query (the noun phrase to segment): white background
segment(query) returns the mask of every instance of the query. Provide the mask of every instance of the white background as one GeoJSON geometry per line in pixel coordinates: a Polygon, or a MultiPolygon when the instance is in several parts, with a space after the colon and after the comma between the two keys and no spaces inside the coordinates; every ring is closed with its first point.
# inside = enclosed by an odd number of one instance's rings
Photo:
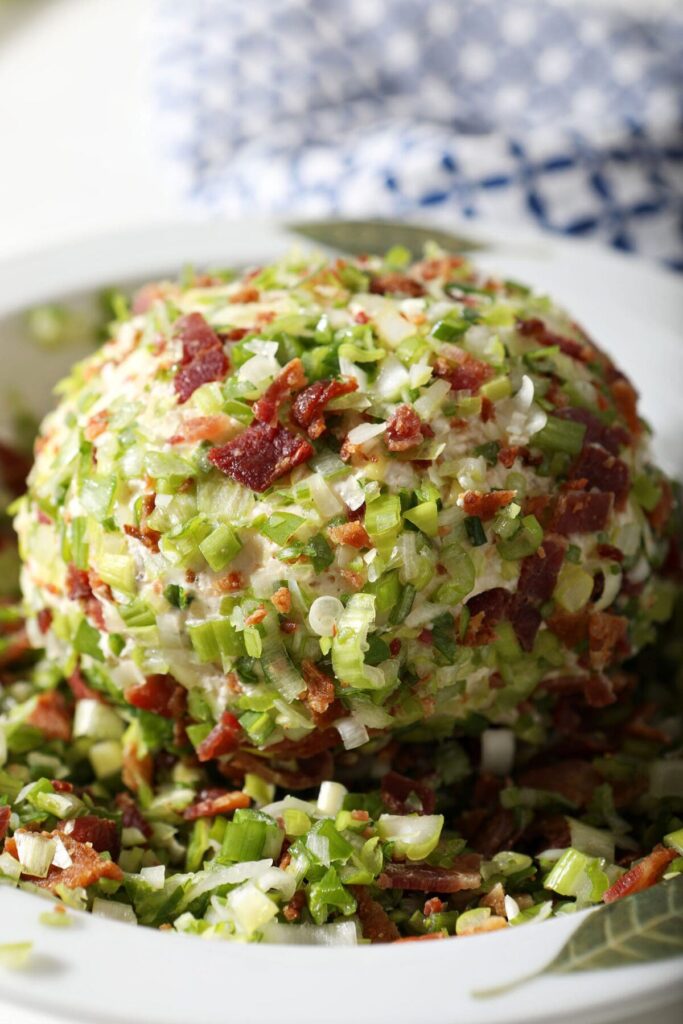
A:
{"type": "MultiPolygon", "coordinates": [[[[84,235],[177,220],[185,213],[181,203],[172,193],[154,153],[146,105],[146,43],[153,0],[0,0],[0,259],[84,235]]],[[[0,1024],[48,1024],[46,1017],[0,1006],[0,1024]]],[[[598,0],[620,8],[649,9],[673,7],[682,0],[598,0]]],[[[676,1013],[658,1015],[658,1024],[674,1024],[676,1013]]],[[[588,3],[597,7],[596,0],[565,0],[588,3]]]]}

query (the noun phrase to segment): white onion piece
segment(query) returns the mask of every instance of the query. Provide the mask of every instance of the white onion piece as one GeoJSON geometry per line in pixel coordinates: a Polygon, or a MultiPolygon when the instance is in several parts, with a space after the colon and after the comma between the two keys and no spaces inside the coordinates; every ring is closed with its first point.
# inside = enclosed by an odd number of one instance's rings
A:
{"type": "Polygon", "coordinates": [[[344,746],[346,750],[354,749],[362,745],[368,741],[369,735],[364,724],[352,716],[341,719],[334,723],[334,726],[337,730],[342,740],[344,746]]]}
{"type": "Polygon", "coordinates": [[[275,819],[281,816],[285,810],[292,809],[304,811],[309,817],[315,815],[317,808],[312,802],[302,800],[294,796],[288,795],[282,799],[260,808],[261,813],[264,813],[275,819]]]}
{"type": "Polygon", "coordinates": [[[334,635],[334,626],[345,609],[342,603],[337,597],[325,595],[314,599],[309,612],[309,624],[312,630],[319,636],[330,637],[334,635]]]}
{"type": "Polygon", "coordinates": [[[387,422],[373,424],[371,423],[362,423],[348,432],[347,439],[349,443],[356,446],[360,446],[375,438],[386,431],[387,427],[387,422]]]}
{"type": "Polygon", "coordinates": [[[94,915],[126,923],[137,924],[137,918],[133,909],[131,906],[115,901],[106,900],[96,897],[93,902],[92,911],[94,915]]]}
{"type": "Polygon", "coordinates": [[[332,484],[332,488],[344,504],[353,511],[359,509],[363,504],[365,500],[365,492],[355,476],[351,476],[332,484]]]}
{"type": "Polygon", "coordinates": [[[256,338],[249,341],[245,342],[244,347],[246,350],[251,352],[255,355],[268,356],[276,357],[279,343],[256,338]]]}
{"type": "Polygon", "coordinates": [[[333,781],[323,781],[321,784],[317,804],[321,813],[327,816],[335,817],[342,808],[346,796],[349,792],[343,784],[333,781]]]}
{"type": "Polygon", "coordinates": [[[506,895],[504,898],[505,913],[508,921],[511,921],[518,916],[520,912],[520,908],[516,901],[510,896],[506,895]]]}
{"type": "Polygon", "coordinates": [[[511,771],[514,761],[516,742],[515,736],[511,729],[504,728],[486,729],[481,735],[481,771],[492,773],[496,775],[506,775],[511,771]]]}
{"type": "Polygon", "coordinates": [[[306,839],[306,846],[322,865],[329,867],[331,862],[330,857],[329,839],[325,836],[313,833],[309,833],[306,839]]]}
{"type": "Polygon", "coordinates": [[[281,368],[274,356],[269,356],[255,355],[240,367],[237,374],[238,380],[256,385],[260,385],[267,380],[275,377],[280,372],[281,368]]]}
{"type": "Polygon", "coordinates": [[[393,400],[400,392],[410,381],[410,373],[395,355],[390,354],[383,361],[374,386],[376,393],[385,400],[393,400]]]}
{"type": "Polygon", "coordinates": [[[163,890],[165,881],[165,865],[158,865],[156,866],[142,867],[140,871],[140,876],[153,890],[163,890]]]}
{"type": "Polygon", "coordinates": [[[63,842],[59,837],[55,837],[54,841],[56,847],[52,863],[57,867],[63,869],[71,867],[73,863],[73,861],[66,847],[63,842]]]}
{"type": "Polygon", "coordinates": [[[311,496],[319,512],[324,518],[329,519],[339,514],[342,510],[342,506],[338,498],[330,487],[320,474],[316,473],[309,476],[307,480],[310,488],[311,496]]]}
{"type": "Polygon", "coordinates": [[[273,921],[265,927],[263,933],[265,942],[271,944],[287,944],[333,946],[356,946],[358,941],[357,929],[355,923],[351,921],[343,921],[318,926],[308,923],[293,925],[288,925],[273,921]]]}
{"type": "Polygon", "coordinates": [[[414,406],[415,410],[422,419],[429,421],[433,417],[445,400],[451,389],[450,382],[441,379],[436,381],[415,401],[414,406]]]}
{"type": "Polygon", "coordinates": [[[16,844],[18,860],[26,873],[41,878],[47,877],[48,873],[56,852],[56,844],[54,840],[36,833],[20,831],[14,835],[16,844]]]}
{"type": "Polygon", "coordinates": [[[346,357],[340,356],[339,361],[340,375],[346,377],[355,379],[358,385],[358,390],[364,393],[367,392],[368,384],[368,378],[367,373],[346,357]]]}

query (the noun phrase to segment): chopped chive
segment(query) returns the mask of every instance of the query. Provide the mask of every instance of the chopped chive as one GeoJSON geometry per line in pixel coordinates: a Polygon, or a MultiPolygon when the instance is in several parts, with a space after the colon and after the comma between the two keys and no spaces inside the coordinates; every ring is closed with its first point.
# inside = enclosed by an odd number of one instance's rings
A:
{"type": "Polygon", "coordinates": [[[471,545],[475,547],[485,544],[487,540],[485,532],[480,518],[476,516],[467,516],[464,521],[466,531],[471,545]]]}

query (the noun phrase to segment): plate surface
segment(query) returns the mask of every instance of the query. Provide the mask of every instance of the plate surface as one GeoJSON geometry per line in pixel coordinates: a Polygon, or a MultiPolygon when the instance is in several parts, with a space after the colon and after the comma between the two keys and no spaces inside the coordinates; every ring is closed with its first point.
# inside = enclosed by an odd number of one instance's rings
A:
{"type": "MultiPolygon", "coordinates": [[[[49,929],[37,921],[46,904],[40,897],[4,888],[0,892],[0,943],[30,940],[35,944],[31,967],[21,972],[0,972],[0,1000],[94,1024],[223,1024],[341,1024],[389,1021],[393,1024],[504,1024],[581,1020],[586,1024],[632,1020],[635,1014],[660,1012],[683,997],[680,960],[567,977],[547,976],[502,997],[480,1000],[471,992],[521,977],[550,961],[577,924],[576,916],[470,939],[385,947],[334,949],[229,945],[78,915],[71,929],[49,929]]],[[[683,290],[679,279],[632,259],[580,244],[505,235],[468,224],[452,228],[491,244],[475,261],[492,272],[518,279],[548,292],[565,305],[629,375],[642,395],[642,411],[654,428],[656,456],[669,472],[683,475],[683,406],[678,393],[683,374],[683,347],[679,334],[683,311],[683,290]]],[[[204,225],[186,225],[89,240],[0,265],[0,433],[9,425],[7,396],[17,393],[37,414],[49,409],[51,385],[83,351],[75,347],[48,354],[27,342],[21,311],[34,304],[66,298],[87,310],[93,291],[112,284],[126,285],[174,273],[185,263],[200,267],[264,262],[300,243],[275,223],[253,222],[204,225]]]]}

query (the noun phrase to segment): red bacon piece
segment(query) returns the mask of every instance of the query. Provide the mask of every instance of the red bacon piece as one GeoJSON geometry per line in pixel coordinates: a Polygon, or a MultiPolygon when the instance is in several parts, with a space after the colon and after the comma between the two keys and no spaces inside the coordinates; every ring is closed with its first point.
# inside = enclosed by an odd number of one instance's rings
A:
{"type": "Polygon", "coordinates": [[[588,625],[589,653],[591,666],[596,669],[603,669],[614,660],[616,652],[621,648],[623,654],[628,654],[628,647],[626,641],[628,623],[625,617],[599,611],[590,614],[588,625]]]}
{"type": "Polygon", "coordinates": [[[87,571],[78,569],[75,565],[70,563],[67,565],[66,578],[66,588],[67,596],[72,600],[89,600],[93,595],[87,571]]]}
{"type": "Polygon", "coordinates": [[[629,430],[637,437],[642,431],[642,427],[637,410],[637,393],[631,384],[624,378],[618,378],[611,384],[610,389],[618,412],[626,423],[629,430]]]}
{"type": "Polygon", "coordinates": [[[400,933],[397,927],[380,904],[371,897],[366,886],[362,885],[350,887],[357,904],[357,913],[361,926],[363,937],[373,943],[385,943],[398,941],[400,937],[400,933]]]}
{"type": "Polygon", "coordinates": [[[206,383],[223,380],[228,372],[229,364],[227,357],[221,348],[205,349],[189,363],[181,367],[176,374],[174,381],[174,387],[181,404],[186,402],[199,387],[206,383]]]}
{"type": "Polygon", "coordinates": [[[58,823],[58,829],[79,843],[88,843],[98,852],[109,852],[114,860],[117,860],[120,852],[120,842],[117,824],[114,820],[98,817],[94,815],[87,815],[66,821],[58,823]]]}
{"type": "Polygon", "coordinates": [[[335,692],[334,681],[330,676],[323,672],[310,660],[304,660],[301,664],[301,670],[307,689],[302,698],[309,708],[317,715],[323,715],[333,703],[335,699],[335,692]]]}
{"type": "Polygon", "coordinates": [[[262,758],[240,750],[221,771],[230,778],[238,777],[242,778],[247,771],[256,775],[285,789],[292,790],[309,789],[319,785],[323,780],[330,778],[334,765],[332,755],[327,751],[323,751],[311,757],[300,759],[296,769],[265,762],[262,758]]]}
{"type": "Polygon", "coordinates": [[[530,652],[533,648],[535,639],[542,620],[541,614],[536,606],[517,594],[511,604],[510,613],[510,620],[519,643],[523,650],[530,652]]]}
{"type": "Polygon", "coordinates": [[[586,680],[584,686],[584,693],[586,701],[589,707],[600,708],[607,706],[615,702],[617,698],[615,692],[612,679],[603,673],[592,673],[586,680]]]}
{"type": "Polygon", "coordinates": [[[400,889],[423,892],[454,893],[464,890],[477,889],[481,883],[480,871],[481,855],[474,853],[458,856],[449,868],[433,866],[428,864],[407,864],[392,863],[386,864],[377,881],[378,887],[382,889],[400,889]]]}
{"type": "Polygon", "coordinates": [[[434,791],[425,783],[417,781],[393,771],[389,771],[382,778],[380,784],[380,794],[383,802],[390,812],[394,814],[404,814],[416,811],[422,814],[432,814],[436,803],[434,791]],[[417,796],[421,805],[421,809],[415,808],[410,800],[411,793],[417,796]]]}
{"type": "Polygon", "coordinates": [[[613,494],[608,491],[591,492],[577,491],[569,491],[558,496],[551,524],[553,531],[563,535],[568,535],[572,533],[589,533],[601,531],[605,528],[611,511],[614,499],[613,494]]]}
{"type": "Polygon", "coordinates": [[[557,345],[563,353],[573,358],[585,361],[587,352],[584,345],[571,339],[555,333],[548,329],[542,320],[535,318],[519,321],[516,328],[523,337],[531,337],[541,345],[548,347],[557,345]]]}
{"type": "Polygon", "coordinates": [[[34,707],[27,719],[27,723],[40,730],[46,738],[67,741],[71,738],[71,732],[72,714],[62,694],[53,690],[40,694],[34,707]]]}
{"type": "Polygon", "coordinates": [[[488,364],[479,360],[467,353],[463,353],[463,359],[456,363],[447,360],[443,357],[438,357],[434,365],[434,372],[437,377],[447,380],[450,384],[452,390],[476,392],[484,383],[494,375],[494,369],[488,364]]]}
{"type": "MultiPolygon", "coordinates": [[[[71,867],[62,869],[54,865],[50,867],[46,878],[38,878],[24,874],[24,878],[29,878],[37,886],[56,892],[59,885],[63,885],[69,888],[87,887],[105,878],[117,881],[123,881],[123,872],[113,860],[102,859],[99,853],[90,844],[78,842],[62,830],[56,829],[49,833],[41,833],[44,837],[61,839],[72,861],[71,867]]],[[[5,851],[17,858],[17,850],[15,838],[10,838],[5,841],[5,851]]]]}
{"type": "Polygon", "coordinates": [[[513,490],[502,490],[487,492],[468,490],[462,494],[462,508],[467,516],[476,516],[483,520],[490,519],[502,508],[511,503],[517,492],[513,490]]]}
{"type": "Polygon", "coordinates": [[[521,785],[556,793],[558,793],[577,806],[584,807],[589,803],[597,786],[603,781],[601,777],[590,762],[576,759],[569,759],[564,761],[556,761],[551,764],[528,769],[522,773],[519,779],[521,785]]]}
{"type": "Polygon", "coordinates": [[[244,432],[224,446],[213,448],[209,453],[209,459],[219,470],[245,486],[257,492],[264,492],[280,477],[311,457],[315,451],[306,439],[293,434],[281,425],[273,426],[257,423],[248,427],[244,432]]]}
{"type": "Polygon", "coordinates": [[[153,830],[150,824],[144,816],[129,793],[121,792],[115,796],[115,802],[120,811],[122,816],[121,821],[123,828],[137,828],[146,838],[150,838],[153,830]]]}
{"type": "Polygon", "coordinates": [[[530,601],[539,602],[545,602],[551,598],[555,587],[558,575],[564,559],[566,544],[563,538],[546,536],[538,550],[533,554],[524,558],[521,563],[521,567],[516,591],[530,601]]]}
{"type": "Polygon", "coordinates": [[[411,406],[405,404],[398,407],[389,419],[384,436],[387,447],[391,452],[402,452],[418,446],[423,442],[422,424],[419,415],[411,406]]]}
{"type": "Polygon", "coordinates": [[[326,431],[324,412],[326,405],[335,398],[355,391],[358,386],[357,381],[353,378],[341,379],[325,379],[316,381],[297,395],[293,403],[291,412],[293,421],[308,433],[309,438],[316,439],[326,431]]]}
{"type": "Polygon", "coordinates": [[[571,469],[571,475],[576,479],[583,479],[587,481],[587,486],[602,492],[612,492],[615,496],[615,503],[617,508],[622,508],[628,496],[630,484],[630,476],[627,464],[598,444],[586,444],[571,469]]]}
{"type": "Polygon", "coordinates": [[[370,292],[374,294],[397,294],[415,297],[423,296],[425,292],[423,285],[414,278],[399,272],[393,272],[376,276],[370,281],[370,292]]]}
{"type": "Polygon", "coordinates": [[[218,723],[198,746],[196,752],[199,762],[205,762],[232,752],[237,748],[242,730],[237,718],[229,712],[224,711],[218,723]]]}
{"type": "Polygon", "coordinates": [[[345,544],[358,549],[366,548],[371,546],[371,541],[363,524],[357,521],[353,521],[328,528],[328,535],[333,544],[345,544]]]}
{"type": "Polygon", "coordinates": [[[463,642],[465,646],[481,646],[491,642],[494,638],[494,627],[507,616],[512,596],[506,589],[497,587],[483,592],[475,596],[468,601],[466,606],[470,614],[466,635],[463,642]]]}
{"type": "Polygon", "coordinates": [[[68,684],[76,700],[85,699],[93,699],[103,703],[105,702],[103,695],[99,692],[91,688],[83,677],[81,671],[77,667],[67,680],[68,684]]]}
{"type": "Polygon", "coordinates": [[[124,690],[124,696],[128,703],[143,710],[154,713],[166,718],[180,718],[184,710],[185,698],[185,691],[175,680],[172,676],[165,674],[148,675],[142,683],[136,683],[124,690]]]}
{"type": "Polygon", "coordinates": [[[631,895],[651,887],[657,883],[666,872],[669,865],[678,855],[676,850],[658,845],[652,852],[618,879],[603,895],[603,902],[611,903],[626,896],[631,895]]]}
{"type": "Polygon", "coordinates": [[[198,311],[183,316],[176,321],[173,330],[174,336],[182,342],[183,349],[182,360],[183,365],[189,364],[200,354],[211,349],[222,347],[219,337],[203,316],[198,311]]]}
{"type": "Polygon", "coordinates": [[[4,840],[8,827],[11,814],[11,809],[8,805],[4,804],[0,806],[0,840],[4,840]]]}
{"type": "Polygon", "coordinates": [[[45,635],[48,631],[51,625],[53,617],[52,611],[46,607],[38,611],[36,618],[37,624],[41,634],[45,635]]]}
{"type": "Polygon", "coordinates": [[[251,802],[250,797],[242,791],[230,791],[219,789],[207,789],[200,792],[198,801],[184,810],[183,815],[185,820],[192,821],[202,817],[213,817],[220,814],[227,814],[237,809],[249,807],[251,802]]]}
{"type": "Polygon", "coordinates": [[[280,408],[291,396],[294,392],[303,388],[307,384],[302,362],[299,358],[294,358],[286,365],[278,376],[270,385],[264,394],[253,406],[253,412],[256,419],[261,422],[274,426],[276,425],[280,408]]]}
{"type": "Polygon", "coordinates": [[[129,524],[124,524],[124,531],[127,535],[136,539],[151,551],[157,553],[159,550],[159,542],[161,534],[157,531],[148,527],[139,527],[129,524]]]}

